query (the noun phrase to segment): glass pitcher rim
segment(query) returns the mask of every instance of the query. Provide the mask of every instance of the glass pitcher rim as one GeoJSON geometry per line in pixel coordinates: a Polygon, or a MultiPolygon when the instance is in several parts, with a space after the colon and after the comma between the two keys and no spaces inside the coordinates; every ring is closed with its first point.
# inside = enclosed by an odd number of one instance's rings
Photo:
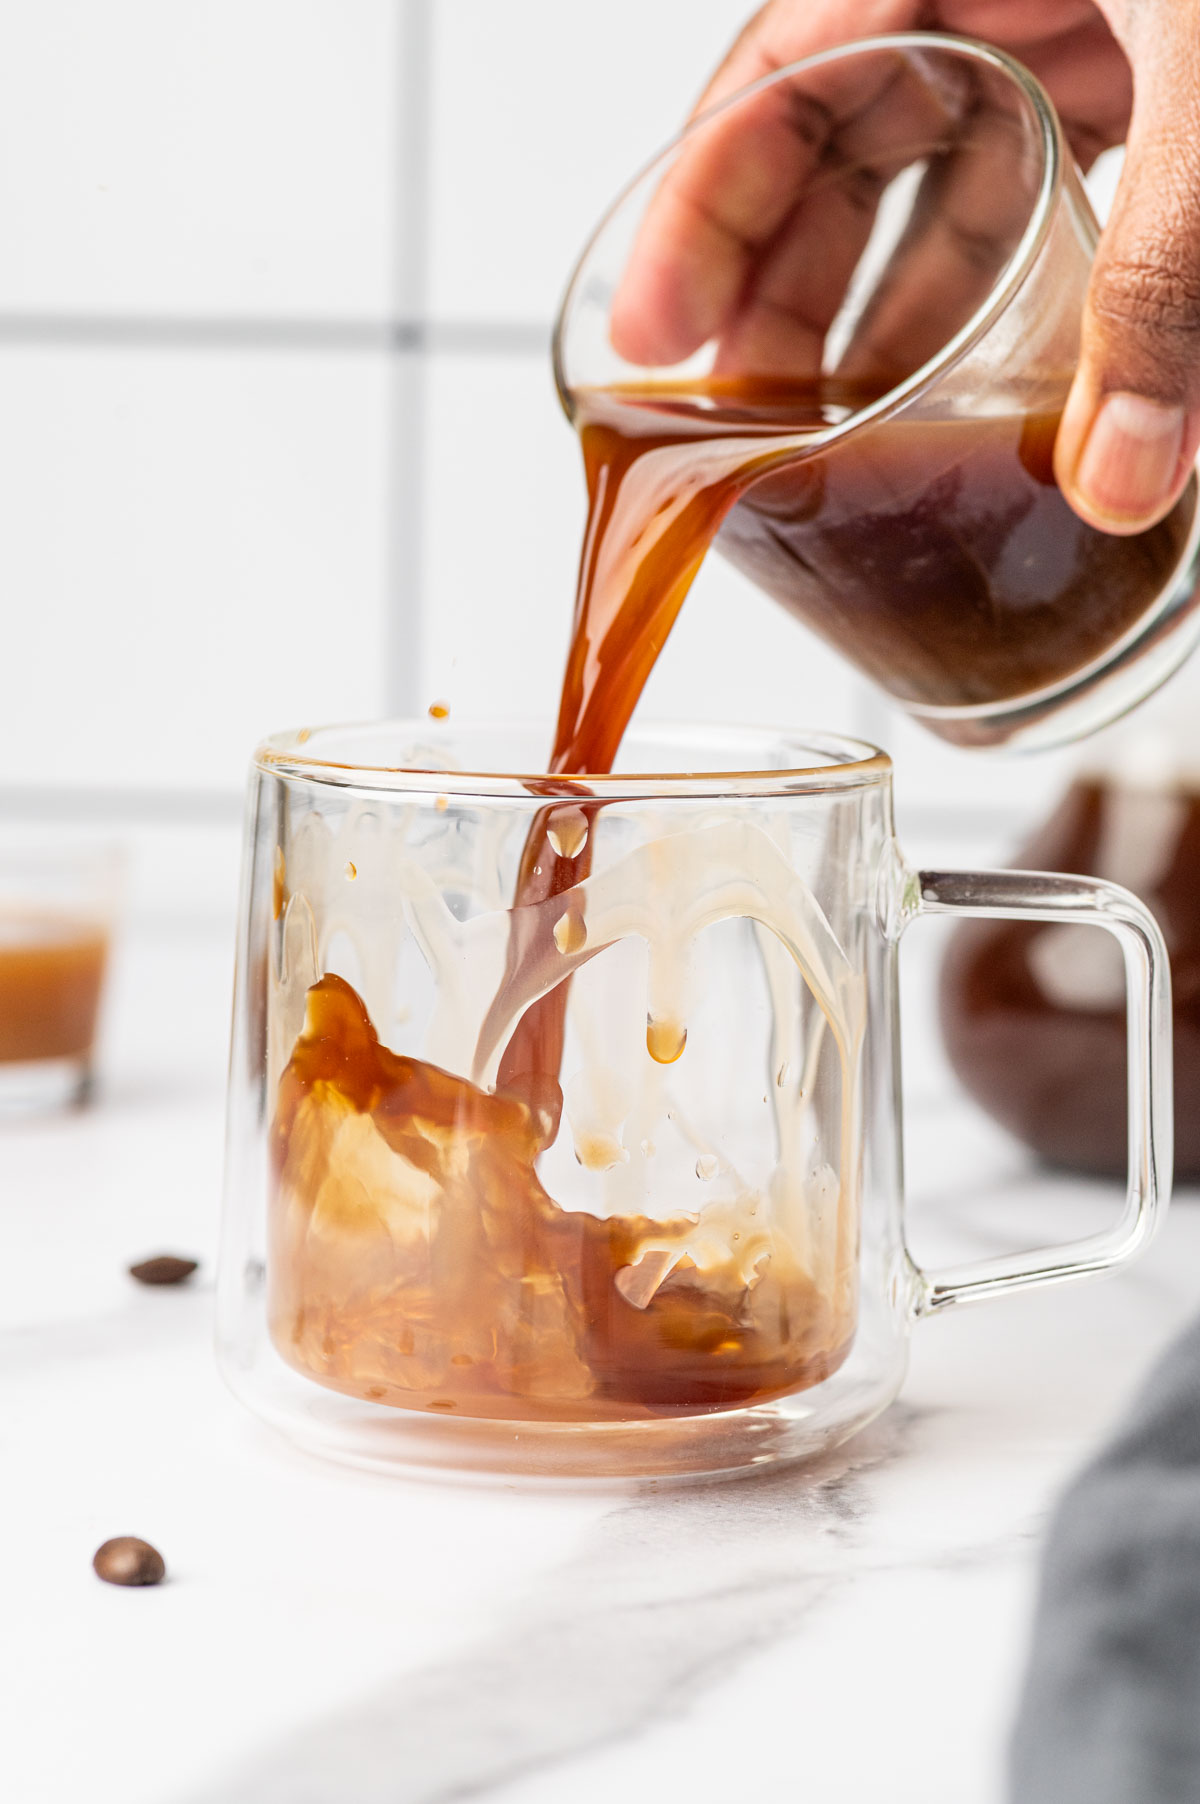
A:
{"type": "Polygon", "coordinates": [[[424,716],[335,723],[285,730],[267,736],[254,751],[253,767],[257,772],[315,784],[404,795],[513,797],[535,805],[548,800],[592,799],[601,800],[799,796],[888,786],[893,769],[889,755],[869,742],[837,732],[756,725],[717,725],[683,721],[638,723],[628,736],[651,744],[693,737],[716,747],[773,743],[797,751],[796,763],[768,769],[750,764],[717,770],[553,774],[543,770],[438,768],[432,761],[438,738],[449,740],[454,733],[500,733],[531,729],[529,720],[464,717],[452,721],[424,716]],[[388,733],[429,744],[432,762],[387,764],[321,755],[320,740],[336,735],[351,739],[388,733]]]}
{"type": "Polygon", "coordinates": [[[592,253],[607,228],[641,184],[692,135],[734,106],[784,80],[848,56],[888,50],[944,50],[997,68],[1009,77],[1028,102],[1039,129],[1043,158],[1038,191],[1023,233],[1005,269],[982,304],[930,359],[871,403],[811,438],[814,445],[838,442],[863,427],[902,408],[935,385],[981,341],[1010,304],[1032,270],[1048,236],[1062,185],[1067,152],[1059,117],[1043,85],[1019,59],[989,44],[953,33],[913,30],[850,40],[780,66],[700,112],[666,144],[648,158],[619,191],[592,230],[571,271],[556,314],[551,343],[553,376],[560,402],[569,420],[574,418],[573,397],[590,385],[568,383],[565,367],[566,324],[592,253]]]}

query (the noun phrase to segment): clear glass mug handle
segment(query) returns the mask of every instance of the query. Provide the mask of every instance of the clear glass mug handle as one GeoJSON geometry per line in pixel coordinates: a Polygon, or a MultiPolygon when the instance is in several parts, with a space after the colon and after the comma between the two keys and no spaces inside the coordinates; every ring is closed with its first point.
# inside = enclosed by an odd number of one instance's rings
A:
{"type": "Polygon", "coordinates": [[[1114,1228],[1074,1242],[1016,1255],[1001,1255],[931,1272],[913,1266],[917,1288],[915,1314],[926,1315],[959,1303],[1100,1273],[1132,1258],[1154,1234],[1170,1196],[1173,1150],[1171,1000],[1169,964],[1163,937],[1151,913],[1137,898],[1117,885],[1082,877],[1011,871],[927,871],[905,873],[899,931],[921,914],[1013,918],[1093,926],[1110,932],[1121,946],[1125,965],[1127,1006],[1129,1162],[1126,1202],[1114,1228]]]}

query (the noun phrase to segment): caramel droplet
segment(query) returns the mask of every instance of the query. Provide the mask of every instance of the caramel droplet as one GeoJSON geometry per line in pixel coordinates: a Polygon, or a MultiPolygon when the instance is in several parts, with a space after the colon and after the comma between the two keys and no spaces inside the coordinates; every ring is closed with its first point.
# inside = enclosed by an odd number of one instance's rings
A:
{"type": "Polygon", "coordinates": [[[440,721],[449,717],[450,710],[449,705],[444,702],[438,701],[429,704],[428,713],[431,718],[440,721]]]}
{"type": "Polygon", "coordinates": [[[547,838],[551,847],[558,856],[565,858],[575,858],[586,843],[588,833],[588,820],[582,810],[576,807],[556,810],[547,829],[547,838]]]}
{"type": "Polygon", "coordinates": [[[582,949],[587,940],[587,930],[581,914],[574,908],[568,908],[559,918],[554,927],[553,936],[559,951],[565,956],[570,956],[582,949]]]}
{"type": "Polygon", "coordinates": [[[303,727],[296,733],[296,744],[305,744],[311,736],[311,729],[307,727],[303,727]]]}
{"type": "Polygon", "coordinates": [[[443,794],[437,796],[435,802],[435,807],[438,812],[445,812],[449,804],[449,798],[443,794]]]}
{"type": "Polygon", "coordinates": [[[356,879],[358,874],[356,865],[352,862],[348,862],[345,866],[345,875],[348,880],[352,881],[356,879]]]}
{"type": "Polygon", "coordinates": [[[647,1016],[646,1043],[649,1054],[658,1063],[664,1065],[672,1064],[680,1058],[685,1048],[687,1039],[687,1029],[669,1020],[660,1020],[647,1016]]]}
{"type": "Polygon", "coordinates": [[[776,1075],[776,1083],[777,1087],[782,1088],[785,1086],[790,1076],[790,1064],[785,1060],[780,1066],[776,1075]]]}
{"type": "Polygon", "coordinates": [[[719,1160],[714,1154],[703,1154],[697,1159],[695,1169],[697,1178],[707,1182],[717,1175],[719,1167],[719,1160]]]}
{"type": "Polygon", "coordinates": [[[273,869],[273,919],[278,920],[282,914],[286,899],[286,867],[282,846],[275,849],[273,869]]]}

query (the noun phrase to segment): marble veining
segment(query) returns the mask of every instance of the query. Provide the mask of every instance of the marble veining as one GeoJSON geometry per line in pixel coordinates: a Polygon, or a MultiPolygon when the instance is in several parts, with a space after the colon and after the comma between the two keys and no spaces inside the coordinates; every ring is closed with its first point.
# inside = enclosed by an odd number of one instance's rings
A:
{"type": "MultiPolygon", "coordinates": [[[[215,1250],[227,942],[221,937],[192,972],[197,1021],[212,995],[210,1079],[163,1068],[72,1123],[30,1125],[0,1137],[0,1430],[5,1476],[0,1512],[10,1548],[0,1649],[0,1797],[25,1804],[399,1804],[613,1804],[816,1801],[820,1804],[1001,1804],[1003,1747],[1022,1663],[1039,1537],[1056,1492],[1128,1399],[1165,1342],[1200,1306],[1200,1199],[1184,1194],[1142,1264],[1115,1278],[958,1311],[916,1328],[904,1399],[860,1437],[815,1466],[676,1491],[651,1485],[610,1492],[403,1482],[323,1464],[271,1437],[223,1391],[212,1360],[210,1283],[215,1250]],[[121,1592],[94,1579],[90,1555],[104,1538],[138,1533],[162,1548],[169,1581],[151,1593],[121,1592]],[[126,1264],[157,1250],[201,1257],[199,1280],[181,1292],[146,1292],[125,1277],[126,1264]]],[[[910,1107],[911,1225],[915,1250],[931,1264],[1088,1233],[1117,1212],[1116,1188],[1039,1173],[948,1090],[927,1085],[910,1107]]],[[[162,973],[147,969],[137,1006],[152,1019],[162,973]]]]}
{"type": "Polygon", "coordinates": [[[200,1804],[326,1804],[351,1773],[356,1804],[450,1804],[450,1800],[477,1798],[635,1736],[664,1717],[681,1718],[750,1653],[782,1645],[838,1591],[871,1571],[870,1565],[851,1568],[840,1557],[845,1544],[861,1544],[868,1501],[864,1478],[881,1463],[900,1456],[920,1413],[901,1405],[851,1444],[802,1474],[794,1471],[666,1495],[644,1494],[602,1516],[573,1560],[543,1575],[528,1595],[515,1601],[485,1638],[457,1658],[411,1673],[361,1705],[307,1731],[195,1797],[200,1804]],[[465,1708],[470,1710],[471,1734],[462,1735],[465,1708]]]}

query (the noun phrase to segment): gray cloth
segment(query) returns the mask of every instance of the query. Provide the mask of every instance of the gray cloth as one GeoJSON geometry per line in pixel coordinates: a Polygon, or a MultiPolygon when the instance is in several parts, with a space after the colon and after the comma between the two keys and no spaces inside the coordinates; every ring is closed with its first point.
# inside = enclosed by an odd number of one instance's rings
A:
{"type": "Polygon", "coordinates": [[[1075,1481],[1056,1510],[1046,1548],[1032,1650],[1012,1742],[1009,1796],[1013,1804],[1197,1804],[1200,1799],[1200,1321],[1176,1342],[1155,1371],[1116,1438],[1075,1481]]]}

